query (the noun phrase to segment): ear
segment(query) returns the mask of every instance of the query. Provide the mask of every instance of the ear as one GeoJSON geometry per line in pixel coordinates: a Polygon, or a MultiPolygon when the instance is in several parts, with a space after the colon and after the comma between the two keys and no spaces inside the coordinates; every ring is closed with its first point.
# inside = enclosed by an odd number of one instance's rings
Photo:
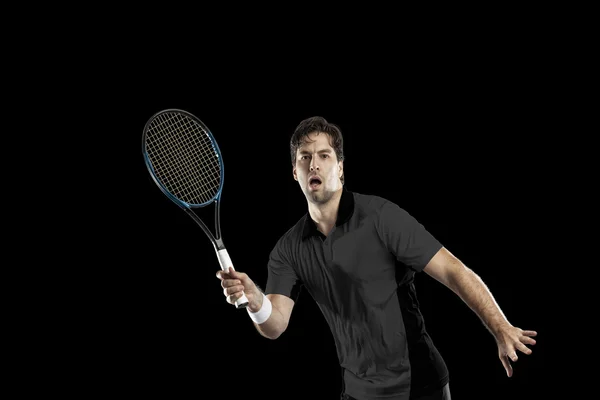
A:
{"type": "Polygon", "coordinates": [[[343,175],[344,171],[343,170],[343,161],[339,161],[341,162],[338,162],[338,177],[341,179],[343,175]]]}
{"type": "Polygon", "coordinates": [[[296,168],[297,167],[293,166],[293,174],[294,180],[298,181],[297,173],[296,168]]]}

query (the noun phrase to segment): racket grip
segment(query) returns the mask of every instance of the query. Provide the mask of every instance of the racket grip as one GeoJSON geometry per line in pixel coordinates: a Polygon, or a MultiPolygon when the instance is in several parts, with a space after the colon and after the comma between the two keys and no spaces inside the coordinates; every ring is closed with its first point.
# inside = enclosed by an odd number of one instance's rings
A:
{"type": "MultiPolygon", "coordinates": [[[[228,268],[235,270],[232,262],[226,249],[222,249],[217,251],[218,259],[222,270],[226,272],[228,268]]],[[[235,305],[237,309],[245,308],[248,304],[248,300],[244,293],[240,298],[236,300],[235,305]]]]}

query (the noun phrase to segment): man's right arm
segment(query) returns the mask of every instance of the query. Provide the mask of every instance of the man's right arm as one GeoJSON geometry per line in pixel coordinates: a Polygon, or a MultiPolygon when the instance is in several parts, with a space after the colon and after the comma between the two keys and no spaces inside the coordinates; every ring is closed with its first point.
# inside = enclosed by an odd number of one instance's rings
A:
{"type": "MultiPolygon", "coordinates": [[[[254,326],[261,335],[267,338],[274,340],[276,339],[287,329],[294,305],[294,301],[290,298],[286,296],[277,294],[269,294],[265,296],[271,304],[271,310],[270,314],[266,320],[260,324],[253,322],[254,326]]],[[[266,306],[264,297],[261,297],[259,303],[261,304],[249,304],[249,313],[257,313],[266,306]]]]}

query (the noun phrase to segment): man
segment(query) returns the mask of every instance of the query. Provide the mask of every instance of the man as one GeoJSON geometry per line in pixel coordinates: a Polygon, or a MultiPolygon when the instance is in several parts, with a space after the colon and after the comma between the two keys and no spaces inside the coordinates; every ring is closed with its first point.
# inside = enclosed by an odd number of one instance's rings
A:
{"type": "Polygon", "coordinates": [[[293,174],[307,200],[308,212],[278,240],[270,255],[266,288],[263,293],[245,273],[231,270],[218,272],[227,302],[233,304],[244,292],[249,300],[248,313],[259,333],[267,338],[276,339],[286,330],[295,303],[302,287],[309,291],[321,310],[333,333],[343,377],[342,399],[376,400],[450,399],[448,372],[445,364],[424,328],[413,283],[415,273],[423,271],[452,290],[476,313],[496,339],[499,357],[508,375],[513,375],[510,360],[517,361],[517,351],[530,355],[532,351],[525,345],[534,345],[537,333],[512,326],[507,320],[484,283],[405,210],[381,197],[350,192],[344,185],[343,141],[340,129],[320,116],[303,120],[295,130],[290,142],[293,174]]]}

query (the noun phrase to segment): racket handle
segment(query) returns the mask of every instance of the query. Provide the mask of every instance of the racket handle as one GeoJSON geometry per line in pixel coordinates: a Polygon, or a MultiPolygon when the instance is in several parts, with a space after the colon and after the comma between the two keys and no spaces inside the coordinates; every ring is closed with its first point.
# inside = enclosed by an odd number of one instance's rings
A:
{"type": "MultiPolygon", "coordinates": [[[[232,261],[231,260],[226,249],[222,249],[217,251],[218,259],[222,270],[226,272],[229,267],[234,270],[232,261]]],[[[248,304],[248,300],[244,293],[240,298],[236,300],[235,305],[237,309],[245,308],[248,304]]]]}

